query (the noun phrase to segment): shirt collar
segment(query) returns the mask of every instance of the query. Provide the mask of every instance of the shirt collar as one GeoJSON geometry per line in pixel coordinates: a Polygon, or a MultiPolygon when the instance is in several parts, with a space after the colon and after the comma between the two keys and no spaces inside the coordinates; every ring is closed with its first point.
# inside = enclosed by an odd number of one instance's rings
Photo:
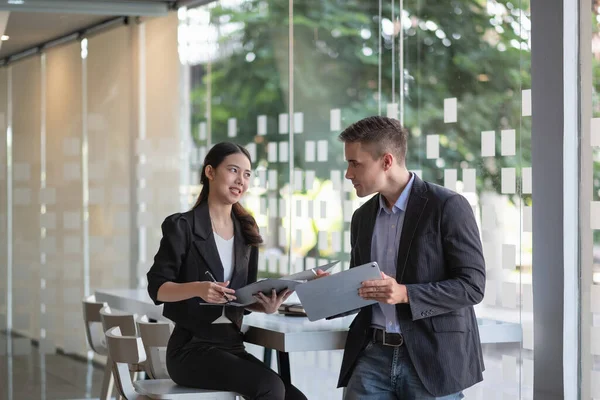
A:
{"type": "Polygon", "coordinates": [[[397,200],[393,206],[391,212],[387,207],[383,195],[379,195],[380,212],[382,210],[389,214],[390,212],[396,213],[399,211],[406,211],[408,201],[413,184],[414,180],[414,173],[410,173],[411,177],[408,183],[397,200]]]}

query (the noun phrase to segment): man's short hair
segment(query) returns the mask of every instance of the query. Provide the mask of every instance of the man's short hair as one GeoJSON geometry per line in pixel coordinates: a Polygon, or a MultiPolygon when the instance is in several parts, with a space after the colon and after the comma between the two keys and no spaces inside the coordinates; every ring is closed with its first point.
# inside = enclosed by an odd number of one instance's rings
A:
{"type": "Polygon", "coordinates": [[[358,121],[349,126],[339,135],[339,139],[345,143],[351,143],[358,142],[365,146],[374,159],[378,159],[386,153],[390,153],[394,155],[400,164],[404,164],[406,158],[408,131],[401,124],[398,120],[381,116],[371,116],[358,121]]]}

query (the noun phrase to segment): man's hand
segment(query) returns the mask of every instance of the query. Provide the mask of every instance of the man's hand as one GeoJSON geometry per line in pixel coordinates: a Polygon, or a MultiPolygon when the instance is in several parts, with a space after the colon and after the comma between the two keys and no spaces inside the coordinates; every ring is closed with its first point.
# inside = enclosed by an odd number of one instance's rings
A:
{"type": "Polygon", "coordinates": [[[319,269],[318,269],[314,272],[316,273],[316,277],[315,279],[327,276],[331,275],[330,274],[329,272],[325,272],[319,269]]]}
{"type": "Polygon", "coordinates": [[[366,300],[375,300],[382,303],[391,304],[396,304],[407,303],[409,302],[406,286],[398,283],[395,278],[390,277],[381,272],[382,278],[381,280],[371,280],[362,282],[362,286],[359,290],[359,295],[366,300]]]}

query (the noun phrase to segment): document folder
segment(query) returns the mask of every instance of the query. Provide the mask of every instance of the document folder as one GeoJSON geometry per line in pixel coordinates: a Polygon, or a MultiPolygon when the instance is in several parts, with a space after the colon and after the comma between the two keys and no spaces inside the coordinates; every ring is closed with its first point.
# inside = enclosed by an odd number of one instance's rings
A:
{"type": "Polygon", "coordinates": [[[377,303],[375,300],[365,300],[358,295],[358,291],[363,281],[381,279],[381,274],[377,262],[370,262],[370,263],[355,267],[332,275],[309,281],[300,285],[296,286],[296,292],[307,315],[310,321],[314,321],[329,317],[377,303]]]}

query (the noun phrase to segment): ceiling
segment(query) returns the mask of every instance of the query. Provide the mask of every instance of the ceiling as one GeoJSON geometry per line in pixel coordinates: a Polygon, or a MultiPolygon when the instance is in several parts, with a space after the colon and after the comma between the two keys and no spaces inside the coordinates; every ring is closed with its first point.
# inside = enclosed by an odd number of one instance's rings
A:
{"type": "Polygon", "coordinates": [[[0,35],[9,35],[9,40],[0,42],[0,60],[4,60],[9,57],[51,41],[76,33],[119,17],[153,17],[166,15],[168,11],[180,6],[193,6],[207,3],[211,0],[66,0],[0,0],[0,35]]]}

